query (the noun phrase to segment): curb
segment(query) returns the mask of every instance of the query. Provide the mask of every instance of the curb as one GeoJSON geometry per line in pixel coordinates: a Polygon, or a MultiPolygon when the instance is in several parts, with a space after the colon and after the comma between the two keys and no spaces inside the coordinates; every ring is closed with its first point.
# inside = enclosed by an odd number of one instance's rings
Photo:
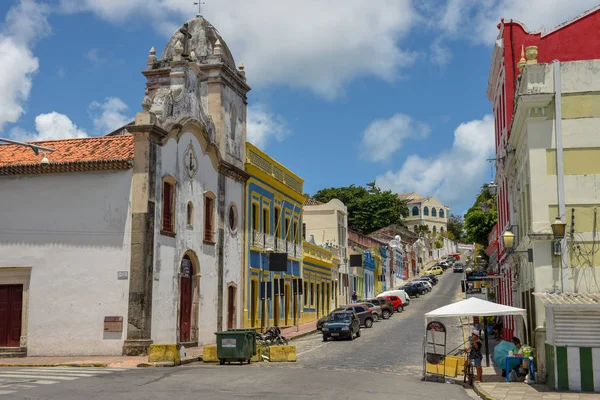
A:
{"type": "Polygon", "coordinates": [[[493,397],[480,387],[480,383],[478,382],[474,382],[473,387],[474,392],[484,400],[497,400],[497,399],[493,397]]]}
{"type": "Polygon", "coordinates": [[[301,338],[309,335],[314,333],[318,331],[316,328],[315,329],[310,331],[301,333],[287,340],[289,341],[293,341],[293,340],[301,338]]]}
{"type": "Polygon", "coordinates": [[[20,368],[18,367],[27,368],[38,368],[59,367],[70,367],[93,368],[108,368],[108,364],[104,363],[62,363],[60,364],[0,364],[0,368],[20,368]]]}

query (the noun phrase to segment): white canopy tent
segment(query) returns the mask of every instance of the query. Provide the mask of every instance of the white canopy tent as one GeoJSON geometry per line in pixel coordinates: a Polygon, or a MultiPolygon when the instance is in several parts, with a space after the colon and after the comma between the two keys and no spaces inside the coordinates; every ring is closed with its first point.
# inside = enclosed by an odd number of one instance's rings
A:
{"type": "Polygon", "coordinates": [[[437,309],[425,314],[425,323],[431,320],[450,317],[475,317],[498,316],[520,315],[523,319],[523,322],[526,332],[527,328],[527,311],[524,309],[503,305],[473,297],[471,298],[450,304],[437,309]]]}
{"type": "Polygon", "coordinates": [[[426,321],[439,318],[469,316],[477,317],[494,316],[519,315],[523,317],[525,325],[527,313],[525,309],[517,308],[499,304],[472,297],[471,298],[447,305],[425,314],[426,321]]]}

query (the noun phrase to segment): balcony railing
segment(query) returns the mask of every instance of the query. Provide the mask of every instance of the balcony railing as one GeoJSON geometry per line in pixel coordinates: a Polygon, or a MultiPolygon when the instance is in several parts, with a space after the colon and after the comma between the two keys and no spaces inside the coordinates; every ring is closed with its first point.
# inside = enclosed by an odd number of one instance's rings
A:
{"type": "Polygon", "coordinates": [[[304,241],[303,246],[304,255],[306,254],[324,261],[331,262],[333,257],[331,251],[309,243],[304,241]]]}
{"type": "Polygon", "coordinates": [[[252,237],[252,246],[261,250],[272,249],[276,252],[282,253],[285,252],[288,254],[288,258],[292,258],[301,259],[303,254],[302,250],[302,246],[282,239],[266,233],[254,230],[252,237]]]}
{"type": "Polygon", "coordinates": [[[295,177],[287,170],[285,168],[274,161],[263,156],[257,151],[248,148],[247,155],[247,161],[265,172],[294,190],[299,193],[303,193],[303,183],[295,177]]]}

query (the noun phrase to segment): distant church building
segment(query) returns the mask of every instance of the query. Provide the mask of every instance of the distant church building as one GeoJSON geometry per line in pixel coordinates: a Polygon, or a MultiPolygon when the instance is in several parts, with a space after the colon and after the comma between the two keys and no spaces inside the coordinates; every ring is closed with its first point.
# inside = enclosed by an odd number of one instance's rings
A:
{"type": "Polygon", "coordinates": [[[145,354],[150,343],[192,345],[213,342],[215,331],[243,325],[242,267],[244,263],[245,173],[246,107],[248,90],[243,67],[237,68],[228,47],[215,28],[202,17],[196,17],[177,30],[158,59],[152,48],[143,74],[148,78],[142,108],[133,122],[103,137],[47,141],[36,144],[56,150],[46,153],[49,163],[41,165],[42,155],[35,155],[29,148],[12,145],[0,145],[0,347],[18,348],[30,355],[90,355],[145,354]]]}

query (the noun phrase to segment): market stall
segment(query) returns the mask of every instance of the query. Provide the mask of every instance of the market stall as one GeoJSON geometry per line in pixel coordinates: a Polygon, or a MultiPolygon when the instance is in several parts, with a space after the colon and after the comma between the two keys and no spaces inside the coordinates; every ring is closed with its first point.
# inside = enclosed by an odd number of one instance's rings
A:
{"type": "MultiPolygon", "coordinates": [[[[471,298],[444,306],[425,314],[425,319],[426,329],[423,346],[424,352],[423,361],[423,379],[433,376],[445,378],[447,374],[448,368],[445,364],[446,358],[454,364],[456,360],[446,353],[445,338],[444,334],[444,346],[437,346],[433,351],[429,344],[431,335],[430,329],[432,322],[436,322],[443,326],[441,320],[445,318],[468,317],[503,316],[514,315],[520,315],[523,319],[525,327],[527,323],[527,315],[526,310],[495,303],[472,297],[471,298]]],[[[486,341],[486,352],[488,347],[486,333],[485,337],[486,341]]]]}

